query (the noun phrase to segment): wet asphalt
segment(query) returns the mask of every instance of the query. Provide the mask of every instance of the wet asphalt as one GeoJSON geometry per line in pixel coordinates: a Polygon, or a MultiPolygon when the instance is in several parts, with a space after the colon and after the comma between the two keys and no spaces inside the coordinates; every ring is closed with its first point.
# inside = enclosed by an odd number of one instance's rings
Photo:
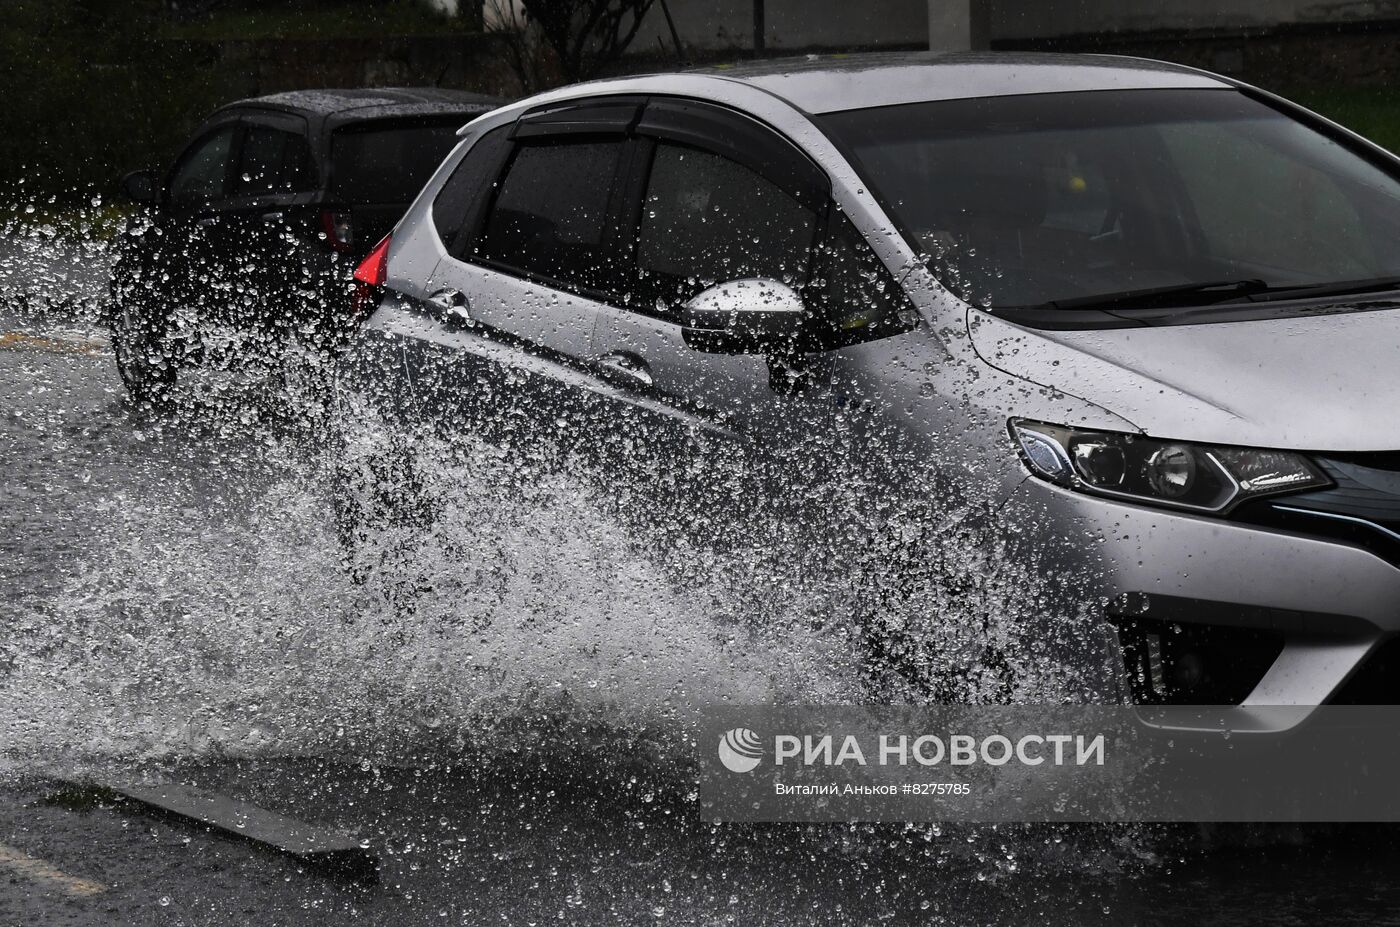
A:
{"type": "MultiPolygon", "coordinates": [[[[0,697],[9,728],[0,727],[0,925],[210,924],[1169,924],[1400,924],[1400,832],[1383,826],[1342,828],[742,826],[702,822],[687,799],[685,784],[638,757],[619,757],[605,748],[562,756],[543,750],[480,756],[458,745],[392,762],[265,751],[255,759],[211,755],[105,758],[70,742],[18,756],[4,740],[28,714],[42,727],[44,705],[26,706],[0,650],[0,697]],[[237,828],[170,817],[104,788],[111,781],[144,776],[205,788],[319,827],[355,834],[376,862],[370,878],[248,840],[237,828]]],[[[240,449],[240,431],[206,423],[192,429],[152,419],[128,405],[101,329],[61,300],[36,312],[33,303],[0,311],[0,614],[9,635],[43,635],[33,616],[81,575],[133,500],[156,499],[188,521],[226,514],[257,497],[276,463],[240,449]]],[[[62,255],[49,259],[43,288],[93,286],[100,273],[70,278],[62,255]]]]}

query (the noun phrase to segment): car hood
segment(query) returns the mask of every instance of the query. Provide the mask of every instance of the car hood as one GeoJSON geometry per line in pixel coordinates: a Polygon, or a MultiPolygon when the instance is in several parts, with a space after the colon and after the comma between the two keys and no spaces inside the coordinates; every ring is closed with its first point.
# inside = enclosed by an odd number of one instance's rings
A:
{"type": "Polygon", "coordinates": [[[1149,435],[1201,442],[1326,451],[1400,450],[1400,303],[1381,308],[1292,318],[1098,330],[1048,331],[1025,328],[975,310],[969,313],[967,329],[982,360],[1009,374],[1087,400],[1134,423],[1149,435]]]}

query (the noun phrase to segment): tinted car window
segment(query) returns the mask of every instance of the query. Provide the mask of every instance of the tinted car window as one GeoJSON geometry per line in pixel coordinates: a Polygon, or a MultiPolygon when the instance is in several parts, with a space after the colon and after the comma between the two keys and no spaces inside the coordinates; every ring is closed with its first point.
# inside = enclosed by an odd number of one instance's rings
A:
{"type": "Polygon", "coordinates": [[[902,288],[847,217],[834,211],[830,238],[818,251],[816,273],[809,288],[806,301],[812,310],[812,333],[817,346],[829,349],[884,337],[909,330],[917,320],[916,311],[902,288]]]}
{"type": "Polygon", "coordinates": [[[470,232],[476,229],[499,174],[501,164],[509,148],[509,134],[514,124],[507,124],[487,133],[475,142],[457,166],[434,200],[432,212],[434,224],[440,237],[449,250],[458,253],[465,242],[458,240],[464,229],[470,232]]]}
{"type": "Polygon", "coordinates": [[[659,311],[667,311],[710,285],[747,277],[768,278],[796,286],[805,283],[809,258],[817,227],[817,213],[750,169],[715,154],[661,142],[657,147],[643,206],[638,254],[639,290],[648,304],[655,303],[659,311]]]}
{"type": "Polygon", "coordinates": [[[332,168],[332,196],[345,203],[389,204],[410,202],[456,143],[456,130],[470,117],[459,117],[448,123],[380,126],[370,123],[343,128],[334,133],[331,146],[332,168]]]}
{"type": "Polygon", "coordinates": [[[476,251],[481,258],[572,287],[608,292],[614,291],[616,260],[606,247],[608,204],[623,150],[622,141],[528,145],[518,150],[502,183],[476,251]]]}
{"type": "Polygon", "coordinates": [[[245,134],[236,181],[236,194],[245,196],[289,192],[308,189],[309,153],[305,139],[300,134],[254,125],[245,134]]]}
{"type": "Polygon", "coordinates": [[[235,131],[234,127],[230,126],[218,131],[198,142],[184,153],[172,174],[169,189],[170,199],[179,202],[189,202],[219,198],[227,194],[228,171],[235,131]]]}

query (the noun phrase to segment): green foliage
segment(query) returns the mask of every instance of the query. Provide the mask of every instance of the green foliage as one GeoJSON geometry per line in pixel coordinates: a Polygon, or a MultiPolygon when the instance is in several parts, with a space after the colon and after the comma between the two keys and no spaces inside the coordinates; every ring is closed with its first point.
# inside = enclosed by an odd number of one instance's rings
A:
{"type": "Polygon", "coordinates": [[[541,34],[553,51],[566,81],[573,82],[593,78],[604,67],[619,58],[635,37],[655,0],[519,0],[527,19],[541,34]]]}
{"type": "Polygon", "coordinates": [[[0,200],[84,202],[96,192],[112,195],[119,175],[142,167],[166,168],[194,127],[215,107],[248,94],[250,85],[239,61],[219,61],[217,42],[224,39],[373,37],[470,29],[476,22],[469,16],[453,22],[435,13],[419,0],[182,0],[177,8],[163,0],[6,0],[4,17],[0,21],[0,77],[10,91],[0,113],[0,200]],[[15,188],[23,178],[25,193],[17,198],[15,188]]]}
{"type": "Polygon", "coordinates": [[[274,3],[243,0],[237,3],[225,2],[206,14],[166,22],[161,33],[170,38],[200,40],[285,38],[369,38],[387,35],[422,35],[478,31],[477,18],[465,15],[453,18],[437,12],[422,0],[297,0],[274,3]]]}
{"type": "Polygon", "coordinates": [[[1283,91],[1283,95],[1345,126],[1394,152],[1400,153],[1400,89],[1389,87],[1365,88],[1326,86],[1295,88],[1283,91]]]}
{"type": "Polygon", "coordinates": [[[12,0],[0,39],[0,75],[11,92],[0,114],[0,188],[11,188],[23,177],[31,190],[37,187],[69,197],[86,197],[92,190],[111,191],[117,172],[164,163],[194,122],[218,102],[222,90],[205,64],[188,47],[152,41],[153,28],[165,14],[162,0],[12,0]]]}

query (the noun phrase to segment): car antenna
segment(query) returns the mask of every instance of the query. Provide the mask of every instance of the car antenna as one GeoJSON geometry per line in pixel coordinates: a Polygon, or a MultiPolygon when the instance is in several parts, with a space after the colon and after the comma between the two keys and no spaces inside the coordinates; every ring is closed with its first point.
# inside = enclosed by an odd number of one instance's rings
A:
{"type": "Polygon", "coordinates": [[[676,52],[677,58],[680,65],[688,67],[688,63],[681,41],[668,5],[667,0],[659,0],[676,52]]]}

